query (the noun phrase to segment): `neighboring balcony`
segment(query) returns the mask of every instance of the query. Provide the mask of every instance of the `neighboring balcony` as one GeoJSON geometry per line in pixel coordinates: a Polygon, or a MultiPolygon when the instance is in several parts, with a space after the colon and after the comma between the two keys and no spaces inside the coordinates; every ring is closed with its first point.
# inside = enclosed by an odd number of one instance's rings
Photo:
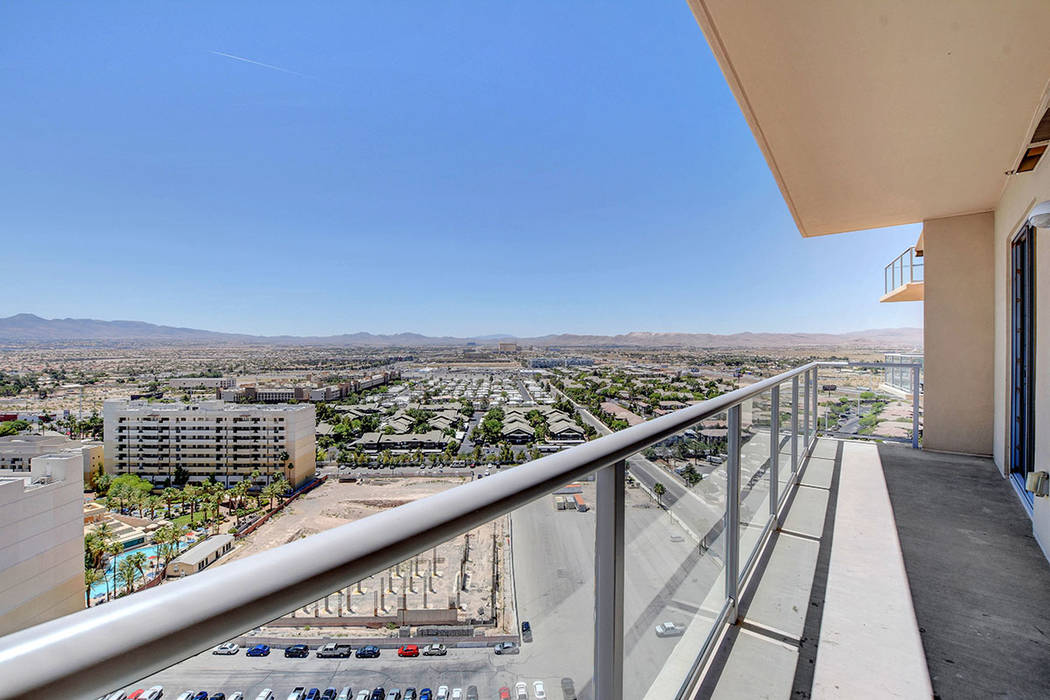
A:
{"type": "Polygon", "coordinates": [[[924,297],[923,257],[921,252],[917,252],[915,247],[910,247],[884,268],[884,293],[879,302],[923,301],[924,297]]]}

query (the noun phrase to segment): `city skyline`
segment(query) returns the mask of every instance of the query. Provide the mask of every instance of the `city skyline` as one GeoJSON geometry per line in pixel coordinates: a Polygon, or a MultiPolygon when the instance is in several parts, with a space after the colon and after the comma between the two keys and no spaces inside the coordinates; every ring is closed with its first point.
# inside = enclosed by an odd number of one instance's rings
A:
{"type": "Polygon", "coordinates": [[[584,4],[433,10],[422,24],[410,7],[254,8],[251,23],[237,7],[127,7],[118,15],[75,6],[56,13],[43,3],[0,9],[9,32],[0,87],[10,97],[0,119],[0,147],[6,155],[0,182],[0,226],[20,262],[6,270],[8,288],[27,291],[0,302],[0,317],[28,311],[50,318],[141,319],[168,325],[264,334],[322,335],[338,331],[467,336],[498,333],[526,336],[563,332],[608,334],[631,331],[839,331],[921,325],[921,307],[878,304],[882,266],[918,236],[918,226],[803,240],[687,6],[614,7],[597,14],[584,4]]]}

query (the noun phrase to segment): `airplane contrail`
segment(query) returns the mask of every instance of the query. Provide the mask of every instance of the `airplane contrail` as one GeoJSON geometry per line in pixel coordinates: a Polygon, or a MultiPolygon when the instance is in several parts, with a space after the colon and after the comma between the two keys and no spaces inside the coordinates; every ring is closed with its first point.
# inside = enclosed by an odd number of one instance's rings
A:
{"type": "Polygon", "coordinates": [[[307,78],[314,77],[278,66],[223,52],[212,49],[209,53],[234,60],[251,64],[297,76],[307,78]]]}

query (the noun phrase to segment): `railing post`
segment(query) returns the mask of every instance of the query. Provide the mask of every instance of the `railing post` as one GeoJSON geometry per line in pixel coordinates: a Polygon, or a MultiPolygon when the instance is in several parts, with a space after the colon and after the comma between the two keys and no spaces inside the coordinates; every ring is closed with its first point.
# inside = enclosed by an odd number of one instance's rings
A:
{"type": "Polygon", "coordinates": [[[798,374],[792,377],[791,436],[791,446],[792,460],[791,469],[793,474],[797,474],[799,466],[798,435],[798,427],[799,387],[798,374]]]}
{"type": "Polygon", "coordinates": [[[808,369],[804,374],[804,399],[803,418],[804,422],[803,431],[804,438],[803,443],[803,452],[808,451],[810,440],[810,417],[811,407],[810,403],[811,397],[811,387],[810,372],[808,369]]]}
{"type": "Polygon", "coordinates": [[[780,452],[779,439],[779,426],[780,422],[779,405],[780,385],[771,388],[770,435],[769,474],[770,478],[770,515],[776,516],[778,511],[779,497],[779,456],[780,452]]]}
{"type": "Polygon", "coordinates": [[[817,366],[812,369],[812,431],[811,443],[815,446],[819,425],[819,389],[818,382],[819,378],[817,366]]]}
{"type": "Polygon", "coordinates": [[[623,624],[624,586],[625,498],[625,482],[626,462],[620,461],[599,471],[597,475],[596,492],[595,591],[594,668],[595,697],[622,700],[623,694],[624,629],[623,624]]]}
{"type": "Polygon", "coordinates": [[[740,445],[741,409],[739,405],[728,408],[728,443],[727,488],[725,520],[726,576],[726,596],[730,601],[731,606],[729,619],[731,623],[735,623],[739,598],[739,578],[740,574],[739,551],[740,466],[740,445]]]}
{"type": "Polygon", "coordinates": [[[920,386],[920,369],[917,364],[912,367],[912,389],[913,393],[912,400],[912,408],[913,412],[912,425],[912,447],[916,449],[919,447],[919,408],[920,386]]]}

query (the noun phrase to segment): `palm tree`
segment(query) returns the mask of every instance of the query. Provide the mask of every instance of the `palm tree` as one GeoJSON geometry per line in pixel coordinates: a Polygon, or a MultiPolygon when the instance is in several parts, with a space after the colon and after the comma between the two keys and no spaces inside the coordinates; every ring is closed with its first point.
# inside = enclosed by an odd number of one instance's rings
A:
{"type": "Polygon", "coordinates": [[[126,587],[125,594],[129,594],[132,592],[137,569],[129,557],[124,557],[119,561],[118,565],[115,569],[114,575],[122,581],[126,587]]]}
{"type": "MultiPolygon", "coordinates": [[[[110,540],[108,543],[106,553],[114,557],[124,552],[124,549],[122,544],[115,540],[110,540]]],[[[112,567],[113,571],[113,591],[116,592],[117,566],[115,565],[112,567]]]]}
{"type": "Polygon", "coordinates": [[[104,571],[97,568],[85,568],[85,586],[86,606],[91,607],[91,588],[97,583],[103,580],[105,576],[104,571]]]}
{"type": "Polygon", "coordinates": [[[141,578],[145,577],[144,569],[148,561],[146,554],[141,551],[136,551],[126,557],[126,561],[130,562],[131,564],[139,574],[141,578]]]}
{"type": "Polygon", "coordinates": [[[168,487],[163,489],[161,496],[165,500],[167,510],[166,512],[169,519],[171,518],[172,503],[182,500],[182,491],[176,488],[168,487]]]}
{"type": "Polygon", "coordinates": [[[662,507],[662,497],[666,492],[666,487],[660,482],[655,482],[653,490],[657,497],[659,507],[662,507]]]}
{"type": "Polygon", "coordinates": [[[192,526],[195,518],[196,506],[200,499],[201,491],[199,487],[193,484],[187,484],[183,489],[183,499],[189,503],[190,507],[190,525],[192,526]]]}

